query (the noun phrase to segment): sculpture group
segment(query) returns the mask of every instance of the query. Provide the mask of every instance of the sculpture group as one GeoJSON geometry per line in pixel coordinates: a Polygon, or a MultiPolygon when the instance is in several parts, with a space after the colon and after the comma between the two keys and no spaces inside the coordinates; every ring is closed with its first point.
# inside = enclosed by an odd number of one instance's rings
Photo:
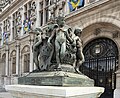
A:
{"type": "Polygon", "coordinates": [[[65,66],[68,65],[73,66],[76,71],[76,72],[80,73],[79,69],[80,65],[84,62],[84,56],[82,52],[82,45],[80,37],[82,31],[80,28],[76,28],[72,29],[72,28],[65,24],[65,21],[63,16],[59,16],[55,19],[52,19],[52,17],[46,27],[41,28],[37,28],[34,30],[35,36],[33,47],[33,59],[38,71],[47,71],[62,70],[62,69],[61,65],[65,66]]]}

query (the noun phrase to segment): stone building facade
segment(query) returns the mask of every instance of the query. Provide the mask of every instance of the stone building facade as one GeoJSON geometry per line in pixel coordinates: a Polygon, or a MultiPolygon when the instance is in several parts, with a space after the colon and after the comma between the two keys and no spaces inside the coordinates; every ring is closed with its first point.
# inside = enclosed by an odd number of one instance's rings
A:
{"type": "MultiPolygon", "coordinates": [[[[95,80],[96,86],[110,87],[111,93],[115,90],[119,90],[120,88],[120,60],[119,56],[120,46],[120,1],[118,0],[84,0],[84,6],[77,8],[73,11],[69,11],[69,6],[68,4],[69,0],[1,0],[0,5],[0,44],[0,85],[3,86],[9,84],[17,84],[18,77],[23,76],[36,69],[33,63],[33,57],[32,48],[34,37],[33,33],[29,33],[30,29],[34,29],[36,27],[45,26],[50,18],[51,14],[49,10],[53,11],[55,17],[56,16],[57,18],[59,11],[59,7],[62,6],[64,15],[65,15],[65,19],[67,24],[72,27],[75,26],[80,27],[83,31],[81,35],[81,37],[83,44],[83,50],[85,55],[85,59],[87,60],[83,66],[90,66],[88,67],[90,75],[92,73],[91,79],[92,78],[95,80]],[[93,70],[95,73],[94,75],[92,72],[93,70]],[[94,67],[89,67],[92,66],[94,67]]],[[[106,98],[113,98],[111,94],[107,94],[105,95],[110,97],[103,97],[106,98]]],[[[84,68],[80,68],[81,71],[87,75],[87,71],[83,71],[84,68]]],[[[110,93],[108,92],[106,88],[106,92],[110,93]]]]}

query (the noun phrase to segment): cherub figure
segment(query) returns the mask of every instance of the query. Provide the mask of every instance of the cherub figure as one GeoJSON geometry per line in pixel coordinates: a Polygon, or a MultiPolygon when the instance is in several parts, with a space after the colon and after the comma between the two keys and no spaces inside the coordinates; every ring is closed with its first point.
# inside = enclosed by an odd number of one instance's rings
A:
{"type": "Polygon", "coordinates": [[[76,56],[76,62],[75,69],[77,73],[81,73],[79,70],[80,65],[84,62],[84,56],[82,50],[83,50],[82,46],[82,42],[81,41],[80,36],[82,32],[81,29],[77,28],[77,30],[76,28],[74,32],[75,36],[73,37],[74,41],[73,43],[75,44],[77,49],[76,56]]]}
{"type": "Polygon", "coordinates": [[[40,28],[36,28],[34,32],[36,33],[35,36],[33,47],[33,60],[35,64],[36,65],[38,70],[40,70],[38,57],[40,53],[39,49],[40,47],[41,42],[42,44],[42,39],[44,38],[41,38],[42,30],[40,28]]]}
{"type": "Polygon", "coordinates": [[[60,68],[61,70],[61,65],[60,67],[61,63],[61,59],[63,59],[66,51],[66,44],[67,38],[69,41],[73,41],[72,40],[69,35],[68,32],[68,27],[66,26],[65,25],[64,17],[60,16],[59,16],[56,21],[57,25],[56,23],[56,28],[53,30],[51,35],[48,40],[48,43],[52,43],[50,42],[55,36],[55,48],[56,56],[57,68],[60,68]]]}

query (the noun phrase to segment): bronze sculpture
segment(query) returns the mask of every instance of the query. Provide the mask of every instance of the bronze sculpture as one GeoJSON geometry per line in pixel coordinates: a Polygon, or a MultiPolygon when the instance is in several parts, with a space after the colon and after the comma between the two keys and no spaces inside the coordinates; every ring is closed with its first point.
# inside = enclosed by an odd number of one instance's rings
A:
{"type": "Polygon", "coordinates": [[[65,24],[65,18],[63,14],[62,13],[62,8],[61,5],[59,9],[59,13],[58,17],[55,17],[53,11],[55,10],[50,10],[51,12],[51,16],[47,24],[44,26],[40,28],[37,28],[30,33],[34,36],[35,35],[33,47],[33,58],[34,62],[37,67],[38,68],[29,74],[29,75],[19,78],[19,84],[33,85],[48,86],[86,86],[92,86],[94,85],[94,81],[83,75],[79,70],[80,65],[84,62],[84,56],[82,52],[82,43],[80,37],[82,31],[80,28],[76,27],[71,27],[65,24]]]}
{"type": "Polygon", "coordinates": [[[56,20],[51,20],[51,22],[43,29],[37,28],[35,32],[37,32],[36,35],[33,47],[34,61],[35,65],[37,66],[37,70],[40,71],[49,71],[58,70],[62,70],[62,65],[65,66],[66,64],[72,66],[73,66],[77,73],[80,73],[79,69],[80,65],[84,62],[84,56],[82,52],[82,45],[80,37],[79,37],[82,31],[80,30],[82,29],[76,28],[74,31],[72,28],[65,24],[64,17],[62,16],[58,16],[56,20]]]}

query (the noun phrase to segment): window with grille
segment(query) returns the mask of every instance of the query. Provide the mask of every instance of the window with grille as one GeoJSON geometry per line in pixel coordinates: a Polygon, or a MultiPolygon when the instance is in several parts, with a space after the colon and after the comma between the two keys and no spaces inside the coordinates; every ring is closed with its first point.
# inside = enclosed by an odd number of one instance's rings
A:
{"type": "Polygon", "coordinates": [[[13,15],[13,17],[12,21],[13,19],[12,24],[12,30],[13,34],[13,38],[14,40],[17,35],[17,27],[16,29],[17,23],[17,13],[16,11],[13,15]]]}
{"type": "Polygon", "coordinates": [[[45,17],[46,15],[45,23],[49,22],[48,21],[49,13],[48,6],[49,8],[49,0],[45,0],[45,6],[46,4],[45,9],[45,15],[46,13],[45,17]]]}
{"type": "Polygon", "coordinates": [[[24,70],[25,74],[27,72],[29,72],[30,59],[30,54],[28,53],[26,54],[24,54],[24,70]]]}
{"type": "Polygon", "coordinates": [[[7,20],[5,20],[4,23],[4,27],[3,28],[4,32],[7,32],[7,20]]]}
{"type": "Polygon", "coordinates": [[[43,24],[43,1],[39,3],[40,7],[39,5],[40,9],[39,11],[40,19],[40,26],[44,25],[43,24]]]}
{"type": "Polygon", "coordinates": [[[12,74],[16,74],[16,57],[13,57],[12,60],[12,74]]]}
{"type": "Polygon", "coordinates": [[[28,3],[24,5],[24,19],[30,18],[30,16],[31,10],[30,12],[31,8],[31,1],[29,2],[28,3]]]}
{"type": "Polygon", "coordinates": [[[24,21],[23,25],[24,33],[25,35],[31,28],[31,23],[30,19],[31,13],[31,5],[32,1],[28,2],[28,3],[24,5],[24,21]]]}

